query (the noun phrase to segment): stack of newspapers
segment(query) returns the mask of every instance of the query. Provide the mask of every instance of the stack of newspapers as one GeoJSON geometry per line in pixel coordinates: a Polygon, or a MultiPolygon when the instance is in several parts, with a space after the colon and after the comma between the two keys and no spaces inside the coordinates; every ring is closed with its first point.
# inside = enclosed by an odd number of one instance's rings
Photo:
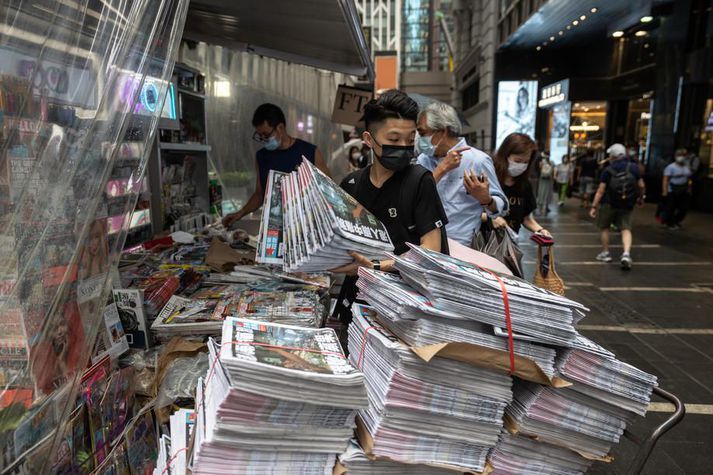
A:
{"type": "Polygon", "coordinates": [[[407,465],[389,460],[369,458],[360,446],[356,440],[352,440],[348,448],[344,453],[339,455],[339,462],[347,471],[348,475],[401,475],[405,474],[414,475],[454,475],[458,473],[449,469],[417,464],[407,465]]]}
{"type": "Polygon", "coordinates": [[[491,271],[446,255],[410,244],[411,250],[402,256],[395,257],[396,267],[409,285],[428,298],[435,308],[458,315],[464,318],[500,328],[504,327],[505,301],[503,294],[507,293],[513,330],[539,343],[570,347],[577,346],[577,333],[574,325],[585,316],[586,308],[578,303],[535,286],[525,280],[491,271]]]}
{"type": "Polygon", "coordinates": [[[537,441],[527,437],[514,435],[504,431],[496,447],[490,454],[489,460],[492,470],[491,475],[532,475],[536,474],[547,475],[559,474],[564,475],[585,474],[594,461],[586,458],[571,450],[543,442],[537,441]]]}
{"type": "Polygon", "coordinates": [[[196,392],[196,407],[197,417],[192,469],[194,474],[248,473],[272,474],[293,473],[316,474],[331,474],[335,461],[335,456],[345,450],[353,434],[356,410],[366,408],[368,401],[363,375],[351,365],[341,350],[336,334],[330,329],[313,329],[233,318],[227,318],[224,323],[221,345],[210,340],[210,368],[205,379],[199,382],[196,392]]]}
{"type": "Polygon", "coordinates": [[[369,397],[369,408],[359,411],[360,424],[359,435],[363,447],[370,447],[371,455],[406,464],[423,464],[460,471],[483,471],[487,455],[497,442],[503,425],[503,413],[512,397],[511,389],[512,379],[506,373],[474,366],[454,360],[435,358],[427,363],[416,356],[403,344],[384,330],[373,317],[373,309],[355,303],[353,307],[353,320],[349,330],[350,361],[364,371],[369,397]]]}
{"type": "MultiPolygon", "coordinates": [[[[458,342],[471,344],[502,351],[509,351],[507,338],[495,334],[492,326],[477,321],[464,315],[436,308],[429,299],[412,288],[399,275],[360,268],[358,284],[362,297],[377,311],[380,323],[387,327],[391,332],[409,346],[416,347],[446,342],[458,342]]],[[[514,354],[533,360],[549,378],[554,376],[555,350],[549,347],[537,345],[527,341],[515,340],[513,346],[514,354]]]]}
{"type": "Polygon", "coordinates": [[[285,270],[291,272],[314,272],[332,269],[354,261],[348,252],[355,251],[371,259],[383,259],[386,253],[394,249],[385,226],[373,215],[307,160],[303,160],[297,170],[289,174],[272,173],[268,178],[262,222],[256,260],[263,263],[282,264],[285,270]],[[281,195],[281,201],[276,197],[277,192],[281,195]]]}

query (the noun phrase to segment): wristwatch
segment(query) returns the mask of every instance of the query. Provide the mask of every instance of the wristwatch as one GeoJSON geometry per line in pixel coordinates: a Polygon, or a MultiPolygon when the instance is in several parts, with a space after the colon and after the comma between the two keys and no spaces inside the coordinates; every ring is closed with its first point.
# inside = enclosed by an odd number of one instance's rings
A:
{"type": "Polygon", "coordinates": [[[381,262],[378,260],[372,260],[373,268],[375,270],[380,271],[381,269],[381,262]]]}

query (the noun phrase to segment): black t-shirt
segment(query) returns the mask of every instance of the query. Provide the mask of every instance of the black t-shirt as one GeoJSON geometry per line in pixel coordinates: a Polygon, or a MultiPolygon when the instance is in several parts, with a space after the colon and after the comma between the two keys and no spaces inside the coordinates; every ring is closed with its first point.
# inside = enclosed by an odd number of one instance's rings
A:
{"type": "Polygon", "coordinates": [[[594,178],[596,174],[598,167],[597,159],[592,156],[585,156],[580,159],[580,177],[589,177],[594,178]]]}
{"type": "MultiPolygon", "coordinates": [[[[448,220],[440,199],[434,178],[430,172],[423,173],[411,205],[412,217],[400,216],[403,199],[409,199],[402,196],[402,183],[406,174],[417,172],[412,170],[397,172],[384,183],[381,188],[375,188],[369,177],[371,165],[363,169],[355,171],[343,179],[340,186],[380,220],[385,226],[394,245],[396,254],[400,254],[409,250],[405,243],[419,244],[421,237],[434,229],[441,228],[442,251],[448,253],[446,227],[448,220]],[[406,227],[412,225],[412,230],[406,227]]],[[[411,165],[411,167],[420,167],[420,165],[411,165]]]]}
{"type": "Polygon", "coordinates": [[[533,192],[532,187],[529,181],[525,181],[523,187],[519,189],[515,187],[501,184],[503,190],[509,201],[509,214],[505,218],[510,228],[517,233],[520,230],[523,220],[537,208],[536,199],[533,192]]]}

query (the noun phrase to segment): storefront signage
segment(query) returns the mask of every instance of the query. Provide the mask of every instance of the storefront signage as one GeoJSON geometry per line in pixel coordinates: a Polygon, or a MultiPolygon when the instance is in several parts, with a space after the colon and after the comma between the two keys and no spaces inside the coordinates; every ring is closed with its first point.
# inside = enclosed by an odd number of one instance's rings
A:
{"type": "Polygon", "coordinates": [[[561,81],[551,84],[542,88],[540,92],[540,99],[538,102],[538,107],[543,108],[548,108],[568,100],[569,84],[569,78],[561,81]]]}
{"type": "Polygon", "coordinates": [[[372,92],[343,85],[339,85],[337,92],[332,117],[332,121],[336,123],[354,126],[358,125],[363,115],[364,106],[372,99],[372,92]]]}

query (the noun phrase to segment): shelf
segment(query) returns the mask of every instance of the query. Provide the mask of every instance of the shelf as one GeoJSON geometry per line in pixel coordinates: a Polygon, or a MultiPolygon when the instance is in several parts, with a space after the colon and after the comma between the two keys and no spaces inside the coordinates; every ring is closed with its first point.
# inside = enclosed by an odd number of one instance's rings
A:
{"type": "Polygon", "coordinates": [[[178,87],[176,89],[179,93],[202,99],[206,98],[205,94],[178,87]]]}
{"type": "Polygon", "coordinates": [[[180,143],[160,142],[159,145],[162,150],[188,151],[201,152],[207,152],[211,151],[211,146],[203,144],[186,144],[180,143]]]}

